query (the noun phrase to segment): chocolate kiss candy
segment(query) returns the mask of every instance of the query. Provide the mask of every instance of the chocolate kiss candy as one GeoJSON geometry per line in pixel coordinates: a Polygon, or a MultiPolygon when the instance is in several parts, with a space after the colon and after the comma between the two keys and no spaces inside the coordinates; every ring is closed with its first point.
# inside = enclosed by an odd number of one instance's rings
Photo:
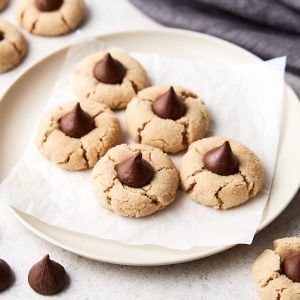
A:
{"type": "Polygon", "coordinates": [[[5,289],[11,284],[13,277],[12,272],[10,267],[4,260],[0,259],[0,291],[4,290],[5,289]]]}
{"type": "Polygon", "coordinates": [[[117,175],[120,181],[124,184],[130,187],[139,188],[144,186],[148,184],[152,179],[154,175],[154,171],[152,167],[146,160],[142,159],[142,153],[138,152],[129,158],[121,162],[117,167],[117,175]]]}
{"type": "Polygon", "coordinates": [[[60,8],[63,2],[63,0],[36,0],[35,3],[35,4],[38,9],[39,10],[43,12],[49,12],[57,10],[60,8]]]}
{"type": "Polygon", "coordinates": [[[87,113],[83,111],[79,103],[77,103],[73,110],[65,115],[66,116],[62,117],[59,123],[60,129],[63,132],[68,136],[74,138],[80,138],[88,133],[95,128],[94,121],[92,117],[87,113]]]}
{"type": "Polygon", "coordinates": [[[300,282],[300,253],[292,253],[294,254],[287,255],[283,261],[282,266],[282,270],[285,275],[290,279],[295,282],[300,282]]]}
{"type": "Polygon", "coordinates": [[[160,117],[164,119],[169,119],[176,120],[180,118],[185,115],[186,111],[186,106],[184,102],[181,97],[176,94],[173,87],[169,87],[171,88],[165,93],[156,98],[152,105],[152,109],[155,114],[160,117]]]}
{"type": "Polygon", "coordinates": [[[67,279],[66,271],[63,266],[52,260],[51,261],[48,254],[43,259],[35,264],[30,270],[28,276],[28,282],[32,289],[38,293],[44,295],[50,295],[55,294],[62,290],[66,283],[67,279]]]}
{"type": "Polygon", "coordinates": [[[94,77],[99,81],[109,84],[114,84],[121,83],[125,75],[126,71],[124,67],[119,61],[115,59],[108,53],[95,65],[93,73],[94,73],[94,77]]]}
{"type": "Polygon", "coordinates": [[[224,144],[219,147],[214,148],[206,153],[203,158],[204,166],[210,171],[219,175],[231,175],[237,173],[239,170],[239,163],[237,158],[232,151],[231,147],[228,141],[227,140],[224,144]]]}

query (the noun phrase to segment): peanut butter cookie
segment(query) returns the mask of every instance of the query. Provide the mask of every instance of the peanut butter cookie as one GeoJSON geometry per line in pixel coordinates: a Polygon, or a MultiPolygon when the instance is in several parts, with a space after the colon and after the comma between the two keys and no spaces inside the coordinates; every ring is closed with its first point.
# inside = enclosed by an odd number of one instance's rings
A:
{"type": "Polygon", "coordinates": [[[2,73],[12,69],[18,65],[22,60],[26,53],[27,49],[26,42],[22,34],[19,30],[9,23],[3,20],[0,20],[0,73],[2,73]]]}
{"type": "Polygon", "coordinates": [[[190,196],[195,201],[208,206],[221,209],[227,209],[241,204],[253,197],[261,190],[265,176],[263,168],[257,156],[245,146],[233,140],[217,136],[200,140],[191,144],[187,152],[182,158],[180,171],[181,183],[183,188],[190,196]]]}
{"type": "Polygon", "coordinates": [[[59,36],[70,32],[77,28],[83,19],[86,13],[86,8],[84,2],[81,0],[19,0],[15,13],[17,21],[21,26],[34,35],[51,36],[59,36]]]}
{"type": "Polygon", "coordinates": [[[280,239],[274,241],[274,250],[265,249],[257,258],[252,269],[252,273],[256,286],[257,294],[261,300],[300,300],[300,237],[289,237],[280,239]]]}
{"type": "Polygon", "coordinates": [[[209,121],[208,112],[203,102],[199,97],[189,90],[181,87],[159,86],[154,86],[143,90],[135,97],[129,103],[126,110],[126,121],[129,133],[134,140],[142,144],[146,144],[154,147],[158,147],[165,152],[176,153],[186,148],[194,141],[204,137],[208,129],[209,121]]]}
{"type": "Polygon", "coordinates": [[[61,168],[69,170],[79,170],[93,167],[96,163],[108,150],[119,142],[120,136],[120,125],[118,119],[114,114],[106,105],[93,101],[84,101],[80,102],[67,102],[49,111],[42,119],[39,126],[36,144],[40,151],[46,158],[55,163],[61,168]]]}
{"type": "Polygon", "coordinates": [[[79,99],[94,100],[105,104],[112,109],[120,109],[126,107],[129,101],[136,95],[138,91],[148,86],[148,79],[145,71],[141,65],[133,58],[123,52],[98,52],[90,55],[80,62],[75,69],[74,80],[74,90],[79,99]]]}
{"type": "Polygon", "coordinates": [[[7,4],[7,0],[0,0],[0,11],[2,11],[6,8],[7,4]]]}
{"type": "Polygon", "coordinates": [[[159,149],[144,145],[131,145],[123,144],[110,149],[99,161],[95,166],[93,170],[93,179],[95,192],[102,205],[112,210],[119,215],[129,217],[143,217],[154,213],[166,207],[174,201],[179,182],[179,178],[177,170],[169,157],[159,149]]]}

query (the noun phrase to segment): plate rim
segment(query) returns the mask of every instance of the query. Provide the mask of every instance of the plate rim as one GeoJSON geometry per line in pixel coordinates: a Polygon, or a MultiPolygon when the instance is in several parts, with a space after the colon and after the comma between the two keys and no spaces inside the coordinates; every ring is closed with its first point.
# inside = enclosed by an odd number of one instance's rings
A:
{"type": "MultiPolygon", "coordinates": [[[[111,257],[108,260],[107,256],[99,255],[99,253],[97,257],[89,254],[88,252],[84,252],[71,246],[62,243],[56,240],[39,230],[29,223],[19,214],[19,210],[6,204],[6,207],[10,213],[10,214],[14,216],[19,223],[20,223],[31,232],[46,241],[60,248],[68,251],[72,253],[89,259],[111,264],[120,265],[135,266],[139,267],[148,266],[159,266],[176,264],[183,263],[211,256],[227,250],[234,247],[238,245],[238,244],[223,246],[218,246],[214,247],[214,250],[209,250],[209,253],[199,256],[199,254],[190,255],[189,257],[176,258],[176,261],[172,258],[157,262],[154,263],[150,262],[146,263],[146,262],[141,263],[139,262],[134,263],[130,260],[123,259],[121,260],[117,258],[111,257]]],[[[127,246],[139,247],[140,246],[128,245],[127,246]]],[[[98,239],[105,240],[105,239],[98,238],[98,239]]],[[[148,246],[146,245],[139,245],[142,246],[148,246]]],[[[165,248],[164,246],[160,248],[165,248]]]]}
{"type": "MultiPolygon", "coordinates": [[[[68,245],[56,240],[35,227],[24,219],[17,208],[6,205],[7,208],[11,215],[19,221],[23,226],[36,235],[48,242],[68,251],[87,258],[99,261],[115,264],[142,266],[165,265],[181,263],[206,257],[225,251],[237,245],[237,244],[222,246],[215,246],[213,250],[208,250],[209,253],[202,254],[196,253],[174,260],[174,258],[166,259],[157,263],[133,263],[131,260],[127,261],[124,259],[116,259],[113,257],[108,258],[105,256],[97,255],[97,257],[68,245]]],[[[98,39],[121,35],[121,36],[145,33],[147,34],[164,33],[187,35],[198,39],[199,38],[206,39],[212,42],[220,43],[233,49],[237,49],[241,54],[246,55],[259,62],[263,60],[247,50],[239,46],[220,38],[201,33],[191,31],[183,29],[171,28],[155,28],[151,29],[143,29],[115,31],[94,36],[92,37],[98,39]]],[[[78,42],[73,42],[56,49],[52,52],[45,55],[38,60],[30,64],[19,73],[0,96],[0,106],[2,100],[5,96],[24,75],[33,68],[51,57],[56,55],[61,52],[65,51],[78,42]]],[[[294,192],[293,190],[293,195],[285,204],[281,209],[268,220],[259,224],[258,228],[256,233],[262,230],[275,220],[285,209],[290,203],[296,194],[299,188],[299,185],[294,192]]],[[[285,83],[286,92],[292,93],[292,96],[298,99],[297,95],[289,85],[285,83]]],[[[48,224],[40,220],[38,221],[46,224],[48,224]]]]}

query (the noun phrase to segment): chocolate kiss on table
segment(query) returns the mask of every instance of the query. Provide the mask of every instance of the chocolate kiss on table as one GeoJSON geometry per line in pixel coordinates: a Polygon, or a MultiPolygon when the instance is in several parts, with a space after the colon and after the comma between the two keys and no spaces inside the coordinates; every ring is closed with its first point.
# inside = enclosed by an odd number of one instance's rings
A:
{"type": "Polygon", "coordinates": [[[168,91],[156,98],[152,105],[152,109],[155,114],[160,117],[164,119],[169,119],[176,120],[180,118],[186,114],[186,106],[184,102],[181,97],[177,95],[173,87],[170,87],[168,91]]]}
{"type": "Polygon", "coordinates": [[[121,162],[117,167],[117,175],[119,180],[124,184],[130,187],[139,188],[144,186],[148,184],[153,179],[154,173],[153,167],[145,160],[142,157],[142,153],[138,152],[127,159],[121,162]]]}
{"type": "Polygon", "coordinates": [[[220,175],[231,175],[239,172],[239,163],[237,158],[232,151],[231,147],[228,141],[227,140],[224,144],[209,151],[204,155],[203,161],[205,168],[212,172],[217,174],[220,175]]]}
{"type": "Polygon", "coordinates": [[[5,289],[11,284],[13,277],[12,272],[10,267],[4,260],[0,259],[0,291],[4,290],[5,289]]]}
{"type": "Polygon", "coordinates": [[[93,73],[95,78],[99,81],[109,84],[116,84],[121,83],[125,75],[126,71],[126,70],[122,64],[111,56],[108,52],[101,60],[97,62],[94,68],[93,73]]]}
{"type": "Polygon", "coordinates": [[[43,259],[35,264],[30,270],[28,276],[28,282],[32,289],[38,293],[44,295],[50,295],[55,294],[62,290],[66,284],[67,280],[67,276],[64,267],[49,258],[49,255],[46,255],[43,259]]]}
{"type": "Polygon", "coordinates": [[[73,110],[65,115],[59,122],[59,126],[61,131],[65,133],[68,136],[74,138],[80,138],[88,133],[95,128],[94,121],[94,120],[89,114],[82,110],[80,103],[77,103],[73,110]]]}
{"type": "Polygon", "coordinates": [[[290,279],[295,282],[300,282],[300,253],[293,253],[291,254],[286,256],[282,264],[282,270],[285,275],[290,279]]]}
{"type": "Polygon", "coordinates": [[[63,2],[63,0],[35,0],[35,4],[38,9],[39,10],[43,12],[49,12],[58,10],[61,6],[63,2]]]}

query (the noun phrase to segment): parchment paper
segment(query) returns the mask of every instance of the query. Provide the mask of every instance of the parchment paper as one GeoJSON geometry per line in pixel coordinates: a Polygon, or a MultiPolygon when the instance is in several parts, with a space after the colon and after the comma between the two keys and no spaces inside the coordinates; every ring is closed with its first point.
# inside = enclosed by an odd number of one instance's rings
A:
{"type": "MultiPolygon", "coordinates": [[[[178,191],[176,199],[172,205],[160,212],[145,218],[137,219],[124,218],[101,206],[95,197],[91,181],[91,170],[76,172],[64,171],[41,156],[34,144],[34,133],[24,154],[15,168],[3,182],[0,189],[0,200],[9,204],[50,224],[78,232],[96,236],[101,238],[115,240],[132,245],[153,244],[182,250],[197,246],[211,246],[241,243],[250,244],[256,231],[269,195],[276,159],[280,129],[281,109],[283,98],[285,57],[258,63],[228,66],[200,61],[182,60],[164,56],[157,53],[131,53],[146,69],[152,84],[166,84],[181,85],[191,89],[203,98],[209,110],[212,120],[208,136],[221,135],[233,138],[245,144],[256,153],[263,163],[267,176],[263,190],[254,199],[239,207],[224,211],[203,206],[194,202],[183,191],[178,191]]],[[[72,47],[67,56],[66,61],[49,101],[48,107],[52,107],[61,102],[75,99],[72,90],[72,72],[76,63],[90,53],[108,48],[103,42],[93,40],[72,47]]],[[[122,142],[133,143],[128,136],[124,119],[124,110],[117,113],[121,123],[123,133],[122,142]]],[[[170,156],[179,168],[182,154],[170,156]]]]}

